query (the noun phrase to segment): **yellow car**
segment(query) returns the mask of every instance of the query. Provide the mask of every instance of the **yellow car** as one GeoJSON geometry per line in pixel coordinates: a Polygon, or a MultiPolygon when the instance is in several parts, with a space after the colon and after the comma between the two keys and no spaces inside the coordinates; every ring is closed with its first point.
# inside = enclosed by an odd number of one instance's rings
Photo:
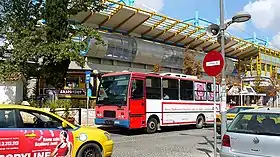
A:
{"type": "Polygon", "coordinates": [[[43,110],[31,107],[18,105],[0,105],[0,157],[44,157],[84,157],[88,156],[105,157],[109,157],[112,155],[113,147],[113,142],[108,132],[96,128],[84,127],[71,124],[59,116],[43,110]]]}
{"type": "MultiPolygon", "coordinates": [[[[227,124],[230,124],[231,122],[239,112],[245,110],[252,109],[263,108],[260,106],[238,106],[231,108],[227,110],[227,115],[226,113],[227,119],[227,124]]],[[[221,114],[217,114],[216,116],[217,128],[217,133],[220,134],[221,134],[221,114]]]]}

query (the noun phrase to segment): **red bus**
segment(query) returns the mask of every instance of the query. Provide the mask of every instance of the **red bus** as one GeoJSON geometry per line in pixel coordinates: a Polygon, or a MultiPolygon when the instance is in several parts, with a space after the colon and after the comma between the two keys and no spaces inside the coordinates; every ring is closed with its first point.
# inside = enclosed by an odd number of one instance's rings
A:
{"type": "MultiPolygon", "coordinates": [[[[198,79],[194,76],[170,73],[159,74],[151,73],[129,72],[118,72],[103,75],[100,82],[96,104],[96,114],[95,125],[110,125],[121,128],[136,129],[145,128],[148,133],[153,133],[160,129],[161,126],[168,126],[181,125],[196,124],[196,128],[202,128],[205,124],[214,123],[214,101],[213,83],[208,81],[203,81],[198,79]]],[[[215,92],[218,101],[219,92],[215,92]]],[[[216,85],[217,91],[219,91],[219,85],[216,85]]]]}

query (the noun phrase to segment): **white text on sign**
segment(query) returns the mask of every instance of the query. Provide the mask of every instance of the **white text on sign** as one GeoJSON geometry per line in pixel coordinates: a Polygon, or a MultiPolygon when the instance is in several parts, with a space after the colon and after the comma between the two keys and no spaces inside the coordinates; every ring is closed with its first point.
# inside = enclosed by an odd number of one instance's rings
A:
{"type": "Polygon", "coordinates": [[[206,66],[209,66],[207,67],[212,66],[216,66],[220,65],[220,61],[219,60],[217,61],[206,62],[206,66]]]}

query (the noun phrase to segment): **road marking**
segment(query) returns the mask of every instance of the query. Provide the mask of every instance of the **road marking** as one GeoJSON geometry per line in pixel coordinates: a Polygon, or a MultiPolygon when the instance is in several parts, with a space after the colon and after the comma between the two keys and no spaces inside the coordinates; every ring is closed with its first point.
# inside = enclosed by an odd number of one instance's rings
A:
{"type": "Polygon", "coordinates": [[[220,60],[216,61],[214,61],[206,62],[206,65],[207,67],[212,66],[216,66],[220,65],[220,60]]]}

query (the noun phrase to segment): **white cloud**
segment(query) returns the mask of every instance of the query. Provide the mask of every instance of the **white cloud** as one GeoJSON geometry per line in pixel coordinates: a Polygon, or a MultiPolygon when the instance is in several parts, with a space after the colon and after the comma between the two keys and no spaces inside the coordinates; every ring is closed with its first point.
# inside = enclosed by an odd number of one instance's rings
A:
{"type": "Polygon", "coordinates": [[[146,10],[149,10],[159,12],[163,9],[164,5],[164,0],[135,0],[135,7],[142,8],[146,10]]]}
{"type": "Polygon", "coordinates": [[[279,32],[272,38],[271,45],[279,49],[280,47],[280,32],[279,32]]]}
{"type": "Polygon", "coordinates": [[[280,21],[280,0],[256,0],[253,2],[249,2],[245,7],[244,5],[244,10],[245,12],[249,12],[252,16],[252,22],[255,26],[256,28],[264,30],[270,30],[274,32],[278,32],[273,38],[271,44],[277,48],[280,48],[280,21]]]}

